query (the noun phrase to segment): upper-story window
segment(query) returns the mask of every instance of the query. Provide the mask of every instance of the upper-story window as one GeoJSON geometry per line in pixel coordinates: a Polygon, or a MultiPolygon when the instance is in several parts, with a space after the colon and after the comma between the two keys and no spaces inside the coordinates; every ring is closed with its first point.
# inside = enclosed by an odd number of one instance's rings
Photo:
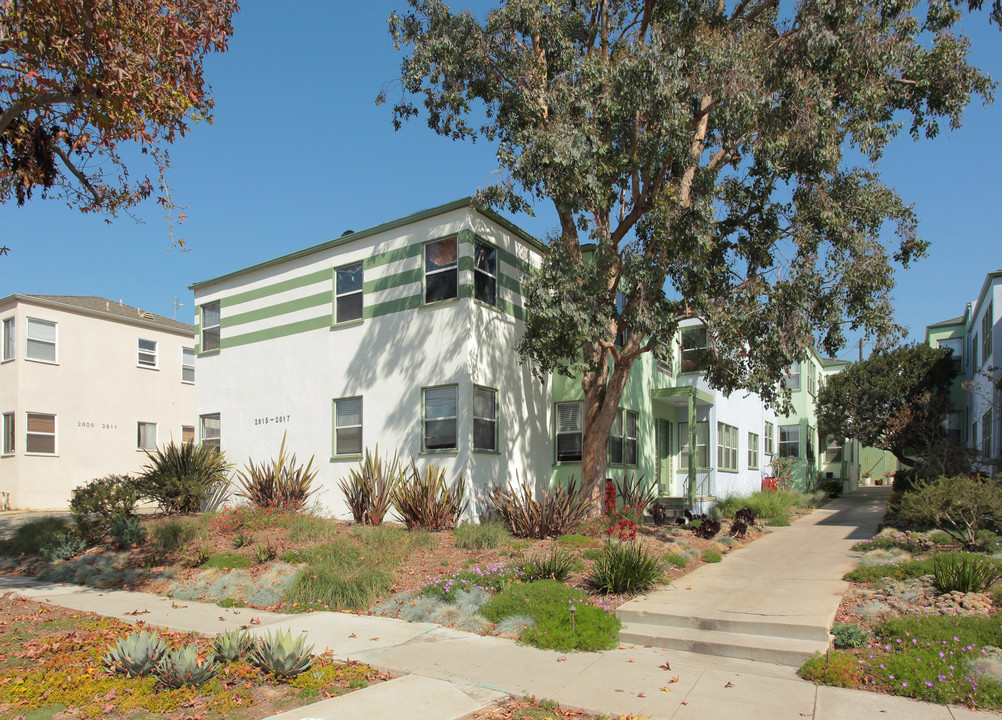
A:
{"type": "Polygon", "coordinates": [[[10,317],[3,320],[2,339],[3,346],[2,355],[2,360],[9,360],[15,358],[15,317],[10,317]]]}
{"type": "Polygon", "coordinates": [[[182,348],[182,382],[187,383],[194,383],[195,377],[195,353],[193,348],[182,348]]]}
{"type": "Polygon", "coordinates": [[[982,319],[981,329],[982,337],[982,355],[981,360],[983,364],[992,355],[992,339],[993,317],[993,303],[990,302],[982,319]]]}
{"type": "Polygon", "coordinates": [[[335,271],[335,323],[342,323],[361,320],[363,316],[363,264],[360,262],[340,268],[335,271]]]}
{"type": "Polygon", "coordinates": [[[458,247],[456,238],[452,237],[437,241],[428,243],[424,246],[425,254],[425,303],[433,303],[458,297],[458,247]]]}
{"type": "Polygon", "coordinates": [[[817,393],[817,374],[815,365],[811,362],[808,362],[808,371],[807,388],[809,393],[814,397],[817,393]]]}
{"type": "Polygon", "coordinates": [[[26,358],[56,363],[56,346],[57,342],[56,323],[27,317],[27,329],[26,358]]]}
{"type": "Polygon", "coordinates": [[[493,246],[478,239],[475,243],[474,250],[475,257],[474,270],[474,283],[475,299],[493,306],[497,305],[497,249],[493,246]]]}
{"type": "Polygon", "coordinates": [[[708,365],[708,340],[706,327],[701,325],[681,328],[680,332],[681,356],[681,373],[705,371],[708,365]]]}
{"type": "Polygon", "coordinates": [[[202,305],[201,310],[201,351],[204,352],[220,349],[220,301],[215,301],[202,305]]]}
{"type": "Polygon", "coordinates": [[[960,338],[952,338],[948,339],[942,339],[937,342],[938,347],[942,349],[948,349],[952,351],[951,359],[952,363],[952,368],[955,375],[960,375],[963,371],[963,367],[962,363],[963,357],[963,340],[960,338]]]}
{"type": "Polygon", "coordinates": [[[787,377],[784,380],[785,387],[791,390],[799,390],[801,387],[801,363],[794,361],[789,368],[787,377]]]}
{"type": "Polygon", "coordinates": [[[157,341],[140,339],[138,341],[138,365],[142,367],[153,368],[157,368],[158,364],[158,352],[157,341]]]}
{"type": "Polygon", "coordinates": [[[56,416],[51,414],[27,413],[26,434],[26,453],[55,454],[56,450],[56,416]]]}
{"type": "Polygon", "coordinates": [[[791,457],[796,458],[800,457],[800,442],[801,430],[800,425],[786,425],[780,426],[779,447],[779,457],[791,457]]]}

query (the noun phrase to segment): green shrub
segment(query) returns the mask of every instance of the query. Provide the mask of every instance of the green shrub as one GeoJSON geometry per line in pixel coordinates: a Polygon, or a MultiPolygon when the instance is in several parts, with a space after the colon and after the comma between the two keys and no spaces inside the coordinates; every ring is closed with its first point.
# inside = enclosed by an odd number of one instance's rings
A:
{"type": "Polygon", "coordinates": [[[937,530],[930,533],[928,537],[930,542],[939,545],[953,545],[956,539],[948,533],[941,530],[937,530]]]}
{"type": "Polygon", "coordinates": [[[708,563],[718,563],[722,561],[722,557],[720,553],[710,549],[707,549],[702,553],[701,558],[703,562],[708,563]]]}
{"type": "Polygon", "coordinates": [[[566,485],[560,484],[552,488],[543,485],[540,489],[540,499],[536,500],[534,491],[527,480],[522,480],[520,489],[515,489],[506,485],[495,485],[489,490],[488,499],[492,510],[501,518],[513,535],[523,538],[543,539],[573,533],[585,520],[593,502],[593,498],[583,496],[578,490],[577,481],[572,477],[566,485]]]}
{"type": "Polygon", "coordinates": [[[364,459],[360,460],[358,470],[350,470],[348,477],[341,480],[339,484],[356,523],[376,525],[380,525],[390,508],[393,490],[405,480],[405,473],[396,456],[387,464],[379,457],[377,444],[374,454],[366,448],[364,459]]]}
{"type": "Polygon", "coordinates": [[[942,593],[957,591],[965,593],[976,592],[983,592],[991,588],[993,584],[1002,578],[1002,562],[982,555],[967,553],[944,553],[933,557],[934,586],[942,593]]]}
{"type": "Polygon", "coordinates": [[[604,556],[604,550],[601,548],[590,548],[581,552],[581,558],[592,561],[596,561],[604,556]]]}
{"type": "Polygon", "coordinates": [[[904,468],[896,471],[893,478],[892,486],[894,491],[903,493],[911,491],[916,485],[918,481],[918,477],[917,470],[913,468],[904,468]]]}
{"type": "Polygon", "coordinates": [[[178,445],[171,441],[168,445],[147,454],[151,463],[144,467],[142,476],[136,480],[142,496],[154,501],[165,514],[187,514],[200,512],[204,502],[218,485],[228,482],[227,476],[231,468],[222,453],[209,445],[196,445],[190,442],[178,445]]]}
{"type": "Polygon", "coordinates": [[[512,584],[481,607],[481,612],[488,620],[497,623],[514,616],[529,616],[536,621],[535,626],[524,629],[519,638],[522,642],[544,649],[594,651],[610,649],[617,645],[620,622],[613,614],[589,604],[585,593],[552,580],[544,580],[525,584],[512,584]],[[574,622],[571,621],[570,607],[574,608],[574,622]]]}
{"type": "Polygon", "coordinates": [[[863,583],[869,583],[884,578],[905,579],[916,578],[933,573],[933,561],[930,557],[926,559],[904,562],[899,565],[887,564],[859,567],[844,575],[843,579],[848,582],[863,583]]]}
{"type": "Polygon", "coordinates": [[[69,534],[70,530],[70,524],[66,519],[56,516],[45,516],[30,520],[17,527],[9,540],[4,541],[3,548],[3,554],[14,556],[40,554],[45,547],[52,544],[61,536],[69,534]]]}
{"type": "Polygon", "coordinates": [[[604,594],[638,593],[661,581],[664,576],[663,559],[660,554],[648,551],[640,542],[635,543],[607,544],[603,549],[603,553],[595,563],[588,578],[590,587],[604,594]]]}
{"type": "Polygon", "coordinates": [[[518,579],[523,582],[529,582],[548,578],[563,582],[568,576],[575,566],[577,559],[573,553],[555,547],[549,554],[535,556],[518,565],[518,579]]]}
{"type": "Polygon", "coordinates": [[[495,594],[500,593],[519,577],[520,569],[517,565],[504,565],[492,563],[482,567],[462,571],[440,578],[428,583],[420,589],[420,594],[427,597],[439,598],[453,603],[459,593],[468,591],[474,588],[480,588],[495,594]]]}
{"type": "Polygon", "coordinates": [[[665,556],[664,560],[666,564],[674,566],[678,568],[683,569],[688,565],[688,559],[686,556],[676,553],[672,553],[665,556]]]}
{"type": "Polygon", "coordinates": [[[868,640],[872,637],[872,633],[856,624],[833,623],[831,630],[834,647],[838,649],[848,649],[860,647],[866,644],[868,640]]]}
{"type": "Polygon", "coordinates": [[[783,527],[790,526],[791,523],[789,517],[784,515],[767,518],[766,525],[773,527],[783,527]]]}
{"type": "Polygon", "coordinates": [[[296,454],[286,455],[286,436],[284,433],[277,458],[268,463],[257,465],[251,459],[242,471],[236,472],[240,489],[237,494],[259,508],[272,508],[296,512],[303,510],[310,497],[318,491],[311,486],[320,469],[313,469],[313,456],[305,466],[298,464],[296,454]]]}
{"type": "Polygon", "coordinates": [[[869,552],[875,550],[880,550],[901,549],[913,553],[918,552],[925,549],[924,545],[917,540],[909,538],[903,538],[883,536],[878,536],[855,543],[850,549],[855,552],[869,552]]]}
{"type": "Polygon", "coordinates": [[[984,529],[977,533],[976,545],[976,549],[987,554],[1002,552],[1002,538],[995,531],[984,529]]]}
{"type": "Polygon", "coordinates": [[[977,533],[982,530],[997,527],[1002,519],[1002,487],[991,479],[965,475],[951,476],[917,484],[915,488],[903,496],[898,511],[898,517],[910,523],[924,527],[938,527],[946,531],[970,548],[977,546],[977,533]]]}
{"type": "Polygon", "coordinates": [[[462,471],[451,490],[445,480],[445,471],[431,464],[427,465],[423,474],[417,468],[416,464],[412,461],[409,477],[394,486],[391,492],[391,499],[394,509],[409,528],[426,528],[430,530],[439,530],[456,526],[469,501],[465,498],[466,486],[462,471]]]}
{"type": "Polygon", "coordinates": [[[829,498],[833,499],[841,496],[843,487],[841,479],[826,479],[819,483],[818,490],[824,493],[829,498]]]}
{"type": "Polygon", "coordinates": [[[191,519],[173,519],[153,526],[151,532],[156,549],[161,552],[171,553],[183,548],[206,533],[203,526],[198,522],[191,519]]]}
{"type": "Polygon", "coordinates": [[[86,548],[86,542],[74,533],[57,534],[47,541],[40,551],[41,556],[50,562],[68,560],[82,553],[86,548]]]}
{"type": "Polygon", "coordinates": [[[288,539],[293,542],[322,542],[330,540],[337,535],[337,525],[330,520],[314,515],[307,514],[303,515],[297,514],[291,521],[288,527],[288,539]]]}
{"type": "Polygon", "coordinates": [[[115,547],[125,549],[143,543],[147,536],[146,530],[139,518],[133,515],[119,514],[111,518],[108,533],[115,547]]]}
{"type": "Polygon", "coordinates": [[[249,558],[238,553],[212,553],[201,567],[205,568],[226,569],[246,568],[251,564],[249,558]]]}
{"type": "Polygon", "coordinates": [[[581,534],[567,534],[556,537],[556,542],[559,546],[570,549],[577,549],[590,548],[594,547],[597,543],[595,539],[581,534]]]}
{"type": "Polygon", "coordinates": [[[476,550],[497,548],[512,538],[506,527],[500,523],[489,522],[476,525],[459,525],[453,531],[454,546],[461,549],[476,550]]]}
{"type": "Polygon", "coordinates": [[[654,503],[658,496],[658,485],[655,481],[644,485],[644,475],[637,479],[636,474],[632,473],[627,477],[624,472],[624,477],[620,480],[614,480],[615,489],[622,509],[635,509],[637,516],[636,522],[642,523],[645,511],[654,503]]]}
{"type": "Polygon", "coordinates": [[[73,489],[71,493],[70,506],[71,516],[79,534],[85,539],[91,542],[99,542],[109,531],[112,519],[117,516],[131,516],[142,494],[136,480],[127,475],[109,475],[73,489]]]}
{"type": "Polygon", "coordinates": [[[806,660],[798,671],[802,678],[817,684],[838,687],[853,687],[858,679],[858,664],[852,653],[836,651],[806,660]]]}

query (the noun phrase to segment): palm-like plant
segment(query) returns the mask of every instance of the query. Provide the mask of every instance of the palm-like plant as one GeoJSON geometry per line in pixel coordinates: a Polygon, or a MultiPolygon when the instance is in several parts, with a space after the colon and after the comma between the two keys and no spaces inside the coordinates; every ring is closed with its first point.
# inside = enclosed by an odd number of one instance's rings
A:
{"type": "Polygon", "coordinates": [[[257,466],[251,459],[242,471],[236,471],[241,490],[237,494],[259,507],[299,511],[305,507],[307,501],[317,490],[311,486],[319,470],[313,468],[314,457],[311,457],[305,467],[298,464],[296,454],[286,455],[286,434],[283,435],[278,457],[270,462],[264,462],[257,466]]]}
{"type": "Polygon", "coordinates": [[[172,442],[154,451],[146,453],[150,461],[137,481],[142,495],[156,502],[164,513],[169,514],[199,512],[207,495],[216,488],[229,482],[228,475],[233,466],[226,462],[224,453],[209,445],[196,445],[190,442],[178,444],[172,442]]]}

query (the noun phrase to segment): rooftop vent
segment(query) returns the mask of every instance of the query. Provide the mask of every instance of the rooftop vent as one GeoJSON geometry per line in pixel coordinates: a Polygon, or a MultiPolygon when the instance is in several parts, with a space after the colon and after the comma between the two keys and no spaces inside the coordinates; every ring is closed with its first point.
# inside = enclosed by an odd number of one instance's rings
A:
{"type": "Polygon", "coordinates": [[[355,233],[353,232],[356,232],[350,229],[345,231],[344,231],[340,237],[344,237],[355,233]]]}

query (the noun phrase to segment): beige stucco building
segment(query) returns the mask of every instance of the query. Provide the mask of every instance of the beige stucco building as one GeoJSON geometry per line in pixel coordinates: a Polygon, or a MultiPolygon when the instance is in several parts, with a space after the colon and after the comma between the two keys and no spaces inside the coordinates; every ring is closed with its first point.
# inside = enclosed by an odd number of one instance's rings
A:
{"type": "Polygon", "coordinates": [[[194,327],[97,296],[14,295],[0,299],[0,431],[0,505],[8,502],[11,508],[67,508],[72,489],[93,479],[111,474],[136,473],[148,461],[144,451],[173,440],[180,441],[194,438],[194,327]]]}

